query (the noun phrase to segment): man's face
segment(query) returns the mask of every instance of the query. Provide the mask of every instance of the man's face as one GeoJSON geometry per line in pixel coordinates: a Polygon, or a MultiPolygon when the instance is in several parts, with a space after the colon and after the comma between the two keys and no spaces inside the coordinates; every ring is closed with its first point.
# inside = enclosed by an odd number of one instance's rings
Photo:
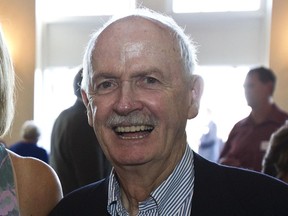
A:
{"type": "Polygon", "coordinates": [[[91,86],[87,98],[89,99],[88,110],[89,123],[93,126],[102,148],[106,155],[112,162],[114,166],[132,166],[163,161],[167,163],[176,155],[181,153],[185,147],[186,141],[185,129],[187,118],[192,118],[196,116],[198,110],[192,108],[194,91],[192,91],[191,79],[184,75],[178,48],[167,30],[159,25],[141,18],[130,17],[110,25],[98,38],[93,55],[93,73],[90,77],[91,86]]]}
{"type": "Polygon", "coordinates": [[[258,76],[258,74],[251,74],[246,77],[244,85],[245,92],[245,96],[247,101],[247,103],[251,108],[255,108],[260,106],[263,105],[264,101],[265,103],[268,101],[271,94],[271,84],[261,82],[258,76]]]}

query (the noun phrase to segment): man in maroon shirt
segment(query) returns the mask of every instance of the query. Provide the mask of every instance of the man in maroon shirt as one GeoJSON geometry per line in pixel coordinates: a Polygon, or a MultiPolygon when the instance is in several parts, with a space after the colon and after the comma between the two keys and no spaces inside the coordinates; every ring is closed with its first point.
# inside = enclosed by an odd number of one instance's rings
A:
{"type": "Polygon", "coordinates": [[[219,162],[226,165],[246,168],[261,172],[261,165],[263,157],[267,148],[268,142],[272,133],[277,130],[280,126],[284,124],[288,117],[287,113],[279,109],[272,99],[276,83],[276,78],[272,70],[262,67],[256,68],[249,71],[246,77],[244,85],[246,99],[248,104],[252,109],[250,115],[237,123],[236,123],[232,129],[221,153],[219,162]]]}

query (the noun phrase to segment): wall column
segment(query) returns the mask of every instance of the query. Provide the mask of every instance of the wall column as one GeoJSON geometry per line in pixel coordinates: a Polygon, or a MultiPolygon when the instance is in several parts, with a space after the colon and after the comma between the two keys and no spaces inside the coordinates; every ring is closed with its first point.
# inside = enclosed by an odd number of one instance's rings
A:
{"type": "Polygon", "coordinates": [[[0,0],[0,23],[8,44],[12,57],[16,74],[16,104],[15,111],[16,111],[13,125],[9,133],[4,138],[8,145],[12,144],[20,138],[19,134],[22,124],[27,120],[33,119],[33,110],[34,82],[35,60],[35,0],[27,0],[23,1],[19,0],[0,0]]]}
{"type": "Polygon", "coordinates": [[[287,14],[288,8],[288,0],[274,0],[273,3],[272,15],[271,32],[270,55],[270,66],[272,70],[276,73],[277,77],[277,85],[275,94],[274,98],[277,104],[282,108],[288,111],[288,12],[287,14]]]}

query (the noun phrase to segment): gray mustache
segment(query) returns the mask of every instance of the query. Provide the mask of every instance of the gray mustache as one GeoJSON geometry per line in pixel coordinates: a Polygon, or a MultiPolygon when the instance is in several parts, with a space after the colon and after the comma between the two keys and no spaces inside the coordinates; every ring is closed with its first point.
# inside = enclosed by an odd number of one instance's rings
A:
{"type": "Polygon", "coordinates": [[[153,126],[157,125],[157,121],[156,118],[150,115],[140,112],[136,111],[138,112],[132,112],[127,115],[123,116],[124,115],[119,115],[116,113],[114,113],[107,119],[106,126],[113,128],[113,127],[127,125],[149,125],[153,126]]]}

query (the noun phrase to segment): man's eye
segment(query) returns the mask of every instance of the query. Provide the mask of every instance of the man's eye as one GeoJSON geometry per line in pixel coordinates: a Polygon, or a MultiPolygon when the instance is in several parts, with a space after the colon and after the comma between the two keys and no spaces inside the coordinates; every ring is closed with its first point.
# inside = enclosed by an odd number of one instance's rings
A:
{"type": "Polygon", "coordinates": [[[108,81],[104,81],[106,82],[103,82],[98,85],[98,89],[104,89],[111,88],[113,86],[112,82],[108,81]]]}
{"type": "Polygon", "coordinates": [[[158,80],[156,78],[152,77],[146,77],[144,80],[145,83],[149,84],[153,84],[158,82],[158,80]]]}
{"type": "Polygon", "coordinates": [[[145,89],[156,89],[160,88],[162,83],[161,82],[160,80],[154,77],[150,76],[146,76],[144,77],[143,77],[137,82],[139,87],[141,87],[145,89]]]}
{"type": "Polygon", "coordinates": [[[99,82],[96,85],[96,92],[98,92],[100,94],[105,94],[110,92],[117,88],[117,83],[115,81],[111,80],[107,80],[99,82]]]}

